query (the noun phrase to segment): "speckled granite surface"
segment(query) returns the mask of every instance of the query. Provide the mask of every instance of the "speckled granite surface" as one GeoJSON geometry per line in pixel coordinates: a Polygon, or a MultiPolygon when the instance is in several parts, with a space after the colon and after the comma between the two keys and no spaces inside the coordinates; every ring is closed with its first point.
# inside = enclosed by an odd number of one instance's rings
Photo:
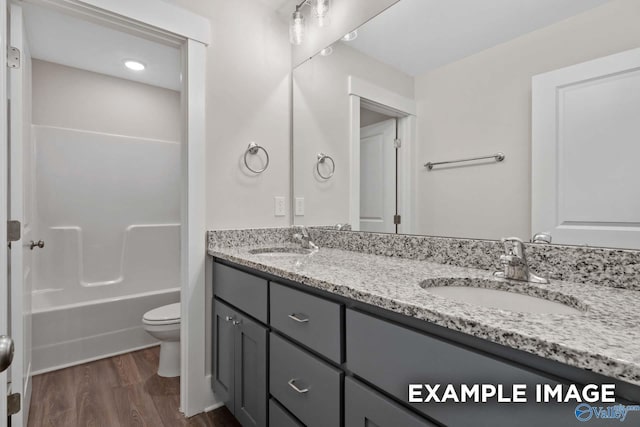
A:
{"type": "MultiPolygon", "coordinates": [[[[422,236],[337,231],[324,229],[310,229],[313,241],[321,247],[340,249],[379,255],[429,261],[438,263],[491,270],[500,269],[499,257],[503,252],[503,245],[498,241],[446,238],[422,236]]],[[[622,288],[640,290],[640,251],[556,245],[532,244],[525,244],[529,265],[534,272],[557,280],[596,284],[622,288]]]]}
{"type": "MultiPolygon", "coordinates": [[[[393,256],[383,256],[331,248],[318,239],[321,249],[312,255],[278,255],[250,254],[248,250],[273,246],[290,245],[291,229],[275,229],[267,232],[235,231],[209,233],[209,254],[248,267],[402,314],[431,322],[451,329],[577,367],[589,370],[635,384],[640,385],[640,329],[638,325],[640,305],[640,291],[591,284],[554,281],[547,285],[520,284],[516,282],[507,284],[522,293],[533,295],[554,295],[555,301],[567,301],[584,311],[579,314],[536,314],[512,312],[460,303],[431,294],[419,286],[422,281],[429,278],[450,277],[492,279],[492,271],[431,262],[441,255],[435,254],[427,260],[401,258],[393,254],[396,249],[386,249],[378,242],[376,250],[385,250],[393,256]]],[[[423,246],[418,238],[408,238],[414,245],[423,246]]],[[[487,250],[487,257],[493,256],[493,251],[487,250]]]]}
{"type": "MultiPolygon", "coordinates": [[[[491,270],[500,270],[499,257],[503,252],[503,246],[499,241],[446,238],[422,236],[340,231],[333,230],[328,227],[308,228],[313,241],[321,247],[339,249],[370,254],[427,261],[442,264],[491,270]]],[[[527,255],[532,271],[556,280],[603,285],[635,290],[640,290],[640,251],[555,245],[526,244],[527,255]]],[[[209,232],[209,246],[244,246],[269,242],[289,242],[296,229],[288,228],[229,230],[209,232]]]]}

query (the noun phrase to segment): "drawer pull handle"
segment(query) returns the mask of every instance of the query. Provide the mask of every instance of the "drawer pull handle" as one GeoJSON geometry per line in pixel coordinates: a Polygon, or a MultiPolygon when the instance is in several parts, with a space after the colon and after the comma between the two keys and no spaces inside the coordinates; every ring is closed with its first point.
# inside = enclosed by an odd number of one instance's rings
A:
{"type": "Polygon", "coordinates": [[[237,326],[241,324],[242,322],[239,320],[233,320],[232,323],[234,326],[237,326]]]}
{"type": "Polygon", "coordinates": [[[225,319],[226,322],[230,322],[231,321],[235,319],[231,316],[226,316],[225,319]]]}
{"type": "Polygon", "coordinates": [[[292,314],[288,315],[289,318],[299,323],[305,323],[309,322],[309,318],[304,318],[298,317],[298,315],[294,313],[295,314],[292,314]]]}
{"type": "Polygon", "coordinates": [[[292,379],[288,381],[289,386],[294,389],[297,393],[303,394],[308,392],[310,390],[307,388],[301,389],[296,386],[295,383],[296,379],[292,379]]]}

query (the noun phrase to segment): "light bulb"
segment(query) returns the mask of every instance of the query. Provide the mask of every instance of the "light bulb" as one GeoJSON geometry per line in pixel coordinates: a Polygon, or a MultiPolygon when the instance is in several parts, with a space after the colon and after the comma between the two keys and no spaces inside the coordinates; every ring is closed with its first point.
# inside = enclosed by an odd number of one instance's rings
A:
{"type": "Polygon", "coordinates": [[[333,48],[332,46],[328,46],[320,51],[320,55],[323,56],[328,56],[332,54],[333,52],[333,48]]]}
{"type": "Polygon", "coordinates": [[[311,4],[312,9],[315,17],[319,18],[319,23],[321,24],[326,21],[325,18],[327,18],[330,8],[330,0],[313,0],[311,4]]]}
{"type": "Polygon", "coordinates": [[[126,60],[124,63],[125,66],[130,69],[134,71],[142,71],[146,68],[144,64],[138,61],[132,60],[126,60]]]}
{"type": "Polygon", "coordinates": [[[358,31],[356,30],[353,31],[345,35],[342,39],[342,40],[347,41],[351,41],[357,38],[358,36],[358,31]]]}
{"type": "Polygon", "coordinates": [[[291,44],[296,45],[301,45],[303,41],[305,33],[305,21],[304,17],[300,11],[295,11],[292,15],[289,31],[290,39],[291,44]]]}

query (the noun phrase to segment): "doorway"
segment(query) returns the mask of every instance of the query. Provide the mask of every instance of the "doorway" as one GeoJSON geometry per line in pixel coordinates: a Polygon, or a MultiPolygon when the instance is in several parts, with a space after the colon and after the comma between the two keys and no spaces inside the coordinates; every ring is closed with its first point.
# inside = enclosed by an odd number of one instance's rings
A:
{"type": "Polygon", "coordinates": [[[350,116],[350,220],[353,230],[358,231],[411,234],[414,220],[414,177],[412,171],[414,144],[416,106],[414,101],[350,75],[349,80],[350,116]]]}
{"type": "Polygon", "coordinates": [[[397,233],[397,228],[400,217],[397,203],[398,181],[398,119],[392,111],[380,112],[384,109],[361,101],[360,120],[360,215],[358,227],[359,231],[397,233]]]}
{"type": "MultiPolygon", "coordinates": [[[[179,168],[177,183],[179,197],[177,209],[181,226],[177,236],[179,267],[176,292],[183,304],[182,312],[186,314],[181,323],[183,356],[182,373],[180,380],[181,398],[180,410],[188,416],[201,412],[211,403],[201,390],[206,390],[204,370],[204,324],[199,330],[196,319],[188,328],[190,318],[200,319],[204,312],[204,268],[206,252],[204,238],[204,99],[202,92],[204,81],[205,44],[209,39],[209,21],[169,3],[153,0],[145,0],[145,8],[125,2],[94,0],[90,2],[47,2],[47,9],[119,31],[124,29],[126,34],[172,46],[177,51],[180,89],[177,112],[181,145],[177,151],[179,168]]],[[[6,397],[8,392],[21,395],[23,399],[22,410],[11,417],[12,425],[25,425],[29,408],[29,382],[32,371],[28,368],[32,350],[28,344],[31,331],[33,292],[24,292],[23,286],[25,275],[21,274],[29,265],[28,254],[33,245],[23,239],[33,237],[35,245],[34,250],[45,249],[32,229],[23,230],[31,224],[27,215],[29,206],[22,203],[22,197],[29,194],[29,181],[22,173],[35,172],[35,164],[29,164],[28,134],[30,121],[27,107],[29,79],[23,73],[28,69],[29,49],[23,29],[24,9],[32,6],[26,3],[14,4],[2,0],[2,10],[10,10],[10,16],[0,16],[3,29],[11,29],[9,41],[14,48],[8,62],[15,61],[5,76],[10,90],[0,94],[12,101],[8,104],[6,99],[0,100],[0,114],[4,119],[0,130],[11,136],[10,149],[6,146],[0,152],[9,153],[9,158],[0,159],[11,175],[10,186],[7,174],[1,174],[0,185],[12,196],[8,202],[3,198],[0,210],[3,220],[12,219],[20,222],[23,234],[13,242],[10,254],[11,274],[9,281],[0,285],[0,301],[2,317],[0,324],[0,334],[12,335],[16,346],[15,363],[8,372],[0,372],[0,426],[5,424],[7,414],[6,397]],[[12,122],[8,131],[5,125],[10,116],[12,122]]],[[[88,281],[96,290],[116,278],[101,280],[96,275],[96,280],[88,281]]],[[[0,257],[7,258],[6,246],[1,245],[0,257]]],[[[122,311],[110,312],[110,318],[117,318],[122,311]]],[[[61,330],[69,325],[57,325],[61,330]]],[[[63,168],[59,172],[63,174],[68,171],[63,168]]]]}

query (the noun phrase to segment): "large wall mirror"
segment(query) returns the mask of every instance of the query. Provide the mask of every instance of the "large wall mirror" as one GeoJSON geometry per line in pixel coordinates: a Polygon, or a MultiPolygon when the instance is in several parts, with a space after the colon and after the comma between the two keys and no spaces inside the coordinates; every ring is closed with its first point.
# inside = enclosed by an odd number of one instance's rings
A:
{"type": "Polygon", "coordinates": [[[300,225],[351,224],[353,230],[486,239],[516,236],[529,242],[535,234],[548,233],[553,243],[640,249],[640,24],[640,0],[402,0],[293,69],[293,223],[300,225]]]}

